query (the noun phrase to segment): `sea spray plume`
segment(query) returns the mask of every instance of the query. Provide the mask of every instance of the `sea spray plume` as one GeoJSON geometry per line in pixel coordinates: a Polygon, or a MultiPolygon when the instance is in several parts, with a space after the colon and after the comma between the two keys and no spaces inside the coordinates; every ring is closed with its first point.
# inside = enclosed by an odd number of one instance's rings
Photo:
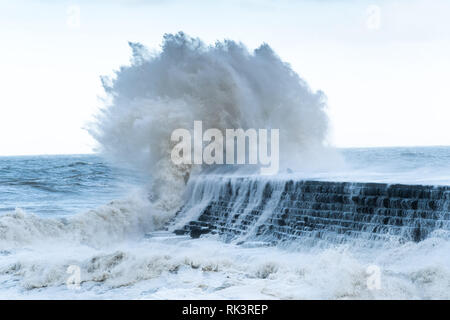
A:
{"type": "Polygon", "coordinates": [[[325,149],[324,145],[327,135],[328,121],[325,111],[325,95],[321,92],[312,92],[306,83],[293,71],[289,65],[281,60],[266,43],[250,53],[243,44],[228,40],[207,47],[199,38],[192,38],[181,32],[177,34],[165,34],[160,53],[150,53],[142,44],[130,43],[133,53],[130,66],[121,66],[113,78],[103,78],[103,83],[109,102],[102,110],[90,132],[99,143],[103,153],[138,168],[152,177],[152,195],[161,208],[171,209],[179,206],[186,179],[195,168],[190,165],[176,166],[171,162],[170,153],[175,143],[170,141],[171,133],[178,128],[192,129],[194,120],[202,120],[204,128],[218,128],[224,132],[228,128],[276,128],[280,130],[280,165],[285,167],[295,165],[304,168],[325,158],[320,156],[325,149]]]}

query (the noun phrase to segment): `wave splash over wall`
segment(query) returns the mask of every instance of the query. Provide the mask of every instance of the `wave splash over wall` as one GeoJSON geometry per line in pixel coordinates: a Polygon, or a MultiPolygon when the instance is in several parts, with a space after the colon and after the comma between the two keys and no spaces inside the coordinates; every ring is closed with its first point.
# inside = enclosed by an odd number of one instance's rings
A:
{"type": "Polygon", "coordinates": [[[200,177],[191,181],[189,200],[179,212],[171,229],[177,234],[190,234],[193,238],[208,233],[219,234],[226,242],[243,243],[261,241],[271,244],[301,245],[307,248],[322,244],[329,245],[352,244],[358,246],[388,245],[422,241],[429,237],[442,237],[450,239],[450,186],[391,185],[380,183],[359,183],[311,181],[277,177],[268,178],[216,176],[210,177],[200,177]]]}
{"type": "Polygon", "coordinates": [[[306,83],[287,63],[283,62],[266,43],[251,52],[243,44],[229,40],[219,41],[212,45],[207,45],[197,38],[192,38],[181,32],[177,34],[165,34],[160,52],[151,52],[139,43],[130,43],[133,54],[130,65],[121,67],[113,78],[102,78],[108,102],[90,131],[98,142],[103,153],[137,168],[152,178],[152,196],[160,208],[169,209],[177,208],[182,204],[181,195],[184,191],[186,179],[199,168],[194,168],[190,165],[172,165],[170,153],[175,143],[170,141],[171,132],[179,128],[192,129],[195,120],[202,120],[204,128],[217,128],[224,133],[226,128],[237,129],[280,129],[280,163],[282,167],[304,167],[322,165],[330,156],[324,156],[325,152],[333,153],[323,145],[327,140],[328,121],[326,113],[326,97],[321,91],[313,92],[306,83]]]}

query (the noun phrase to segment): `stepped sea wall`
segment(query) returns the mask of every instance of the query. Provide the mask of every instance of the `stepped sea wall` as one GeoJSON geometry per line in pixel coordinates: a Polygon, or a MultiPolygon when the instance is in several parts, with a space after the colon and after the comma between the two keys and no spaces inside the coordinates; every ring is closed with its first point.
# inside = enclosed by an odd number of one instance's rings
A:
{"type": "Polygon", "coordinates": [[[214,176],[212,177],[199,177],[190,183],[188,199],[185,205],[179,212],[171,230],[178,234],[189,234],[194,238],[206,233],[219,234],[224,240],[241,242],[258,240],[274,242],[323,240],[336,243],[342,243],[352,240],[384,241],[388,240],[409,241],[421,241],[434,232],[450,232],[450,186],[432,186],[368,183],[309,181],[277,178],[272,180],[252,177],[234,177],[214,176]]]}

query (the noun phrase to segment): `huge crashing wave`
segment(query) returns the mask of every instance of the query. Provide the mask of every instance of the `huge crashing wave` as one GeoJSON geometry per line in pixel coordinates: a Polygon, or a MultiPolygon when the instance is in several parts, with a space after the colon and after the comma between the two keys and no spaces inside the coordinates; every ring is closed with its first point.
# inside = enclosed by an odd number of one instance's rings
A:
{"type": "Polygon", "coordinates": [[[194,120],[202,120],[204,128],[217,128],[224,133],[227,128],[280,129],[280,164],[282,168],[297,167],[305,168],[323,165],[328,161],[332,152],[327,146],[328,130],[328,118],[326,112],[326,97],[322,91],[313,92],[303,79],[265,43],[251,52],[241,43],[230,40],[218,41],[213,45],[207,45],[200,40],[180,33],[164,35],[161,51],[152,52],[139,43],[130,43],[132,50],[131,64],[120,68],[113,77],[102,77],[103,85],[107,95],[106,102],[90,131],[99,144],[99,150],[104,154],[139,169],[151,178],[151,192],[155,205],[169,211],[182,205],[181,196],[185,189],[186,177],[201,170],[192,165],[174,165],[169,157],[174,144],[170,139],[172,131],[179,128],[192,129],[194,120]]]}

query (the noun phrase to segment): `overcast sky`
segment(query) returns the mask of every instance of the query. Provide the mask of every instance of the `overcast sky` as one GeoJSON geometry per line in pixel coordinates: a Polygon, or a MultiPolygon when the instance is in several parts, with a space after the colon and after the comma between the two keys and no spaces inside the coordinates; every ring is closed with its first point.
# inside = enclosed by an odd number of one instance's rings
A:
{"type": "Polygon", "coordinates": [[[241,41],[252,50],[265,41],[308,82],[313,89],[320,89],[328,96],[329,112],[332,126],[331,139],[336,146],[450,145],[450,1],[442,0],[366,1],[322,0],[290,1],[270,0],[224,1],[198,0],[110,1],[6,1],[0,0],[0,62],[0,155],[79,153],[91,152],[94,142],[83,128],[101,104],[98,98],[102,93],[99,76],[111,73],[121,65],[128,63],[130,55],[127,41],[140,42],[151,48],[158,49],[164,33],[184,32],[210,43],[225,38],[241,41]]]}

